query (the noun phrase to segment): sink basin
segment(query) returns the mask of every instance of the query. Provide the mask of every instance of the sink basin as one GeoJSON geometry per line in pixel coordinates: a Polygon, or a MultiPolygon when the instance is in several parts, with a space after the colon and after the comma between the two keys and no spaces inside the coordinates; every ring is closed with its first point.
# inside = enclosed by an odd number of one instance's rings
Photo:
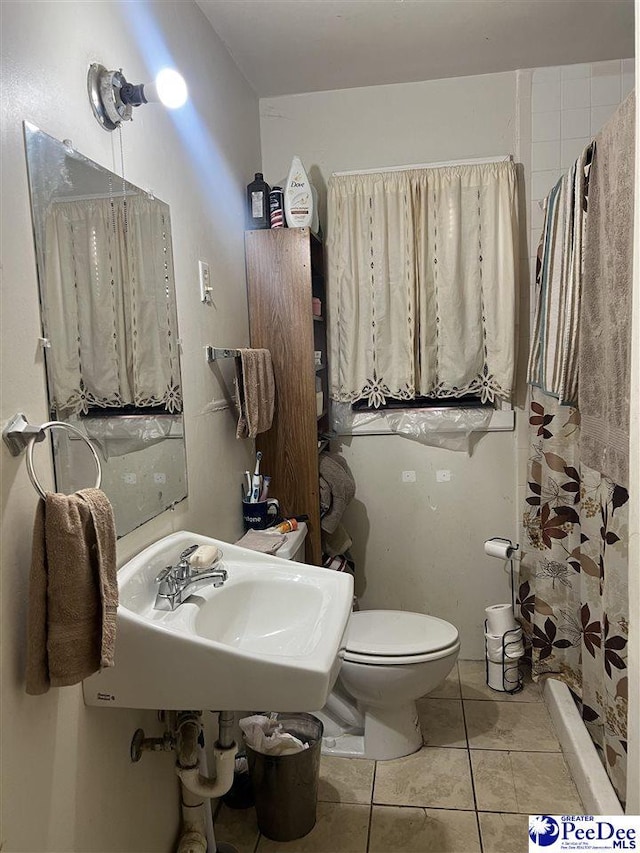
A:
{"type": "Polygon", "coordinates": [[[120,602],[117,619],[116,665],[83,681],[85,704],[116,707],[170,709],[310,711],[324,705],[338,674],[352,602],[353,580],[348,574],[268,556],[198,534],[182,531],[163,538],[130,560],[118,573],[120,602]],[[154,610],[157,585],[154,579],[165,566],[177,563],[180,553],[192,544],[215,544],[223,552],[218,567],[227,569],[228,579],[221,588],[204,581],[194,587],[194,593],[173,612],[154,610]]]}

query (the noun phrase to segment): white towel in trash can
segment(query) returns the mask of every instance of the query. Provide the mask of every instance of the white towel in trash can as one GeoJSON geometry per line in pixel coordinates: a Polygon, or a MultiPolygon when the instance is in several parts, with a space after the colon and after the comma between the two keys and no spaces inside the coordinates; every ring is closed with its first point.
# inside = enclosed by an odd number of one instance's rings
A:
{"type": "Polygon", "coordinates": [[[256,752],[268,755],[287,755],[297,753],[309,748],[309,744],[303,742],[293,735],[284,731],[281,723],[264,715],[253,715],[240,720],[239,725],[244,735],[247,745],[256,752]]]}

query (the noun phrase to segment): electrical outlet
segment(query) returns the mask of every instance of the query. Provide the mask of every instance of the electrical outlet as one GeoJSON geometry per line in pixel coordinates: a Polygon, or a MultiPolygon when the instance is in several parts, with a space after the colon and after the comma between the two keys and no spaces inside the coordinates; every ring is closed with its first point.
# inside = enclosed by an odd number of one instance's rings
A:
{"type": "Polygon", "coordinates": [[[436,481],[440,483],[445,482],[451,482],[451,470],[436,470],[436,481]]]}
{"type": "Polygon", "coordinates": [[[210,268],[208,262],[201,260],[199,262],[199,277],[201,301],[206,304],[212,304],[212,293],[213,289],[211,285],[210,272],[210,268]]]}
{"type": "Polygon", "coordinates": [[[402,483],[411,483],[416,482],[416,473],[413,469],[409,471],[402,471],[402,483]]]}

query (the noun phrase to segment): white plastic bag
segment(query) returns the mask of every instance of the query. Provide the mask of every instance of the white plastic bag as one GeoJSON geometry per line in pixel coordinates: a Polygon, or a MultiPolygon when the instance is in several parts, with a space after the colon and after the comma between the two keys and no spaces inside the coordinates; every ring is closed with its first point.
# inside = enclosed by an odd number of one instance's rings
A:
{"type": "Polygon", "coordinates": [[[332,427],[339,435],[360,434],[396,434],[429,446],[434,446],[470,454],[470,439],[473,432],[487,429],[491,421],[494,410],[489,406],[477,407],[445,407],[441,409],[407,409],[354,412],[350,405],[332,400],[332,427]],[[371,428],[361,433],[356,432],[358,428],[367,426],[371,428]],[[375,428],[370,427],[375,423],[375,428]]]}
{"type": "Polygon", "coordinates": [[[244,735],[247,745],[256,752],[267,755],[288,755],[297,753],[309,748],[309,744],[303,742],[293,735],[283,731],[283,726],[275,719],[262,715],[253,715],[240,720],[239,725],[244,735]]]}

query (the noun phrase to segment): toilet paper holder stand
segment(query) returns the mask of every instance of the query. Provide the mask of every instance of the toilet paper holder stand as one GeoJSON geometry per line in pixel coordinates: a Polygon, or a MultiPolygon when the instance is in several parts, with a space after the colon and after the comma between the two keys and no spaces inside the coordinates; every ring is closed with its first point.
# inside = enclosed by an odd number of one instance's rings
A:
{"type": "MultiPolygon", "coordinates": [[[[502,691],[513,695],[523,690],[523,678],[519,663],[520,658],[510,657],[509,649],[514,652],[518,644],[523,642],[522,626],[518,626],[503,633],[501,639],[501,661],[497,662],[501,665],[502,682],[502,691]],[[516,680],[512,678],[513,673],[516,673],[516,680]]],[[[504,537],[493,537],[486,542],[498,542],[505,547],[505,558],[509,563],[509,568],[512,606],[515,613],[516,607],[515,582],[514,575],[514,555],[519,551],[520,545],[504,537]]],[[[495,689],[490,682],[490,663],[496,663],[490,660],[487,636],[488,632],[488,623],[485,619],[485,656],[486,682],[491,689],[495,689]]]]}
{"type": "Polygon", "coordinates": [[[497,663],[501,666],[502,682],[502,692],[513,694],[523,691],[523,676],[519,664],[520,657],[509,657],[509,648],[513,652],[519,644],[523,642],[522,630],[521,626],[508,630],[501,635],[501,660],[496,662],[490,660],[487,636],[488,632],[488,621],[485,619],[485,672],[487,685],[492,689],[497,690],[490,684],[490,663],[497,663]],[[516,679],[511,678],[515,672],[516,679]]]}

